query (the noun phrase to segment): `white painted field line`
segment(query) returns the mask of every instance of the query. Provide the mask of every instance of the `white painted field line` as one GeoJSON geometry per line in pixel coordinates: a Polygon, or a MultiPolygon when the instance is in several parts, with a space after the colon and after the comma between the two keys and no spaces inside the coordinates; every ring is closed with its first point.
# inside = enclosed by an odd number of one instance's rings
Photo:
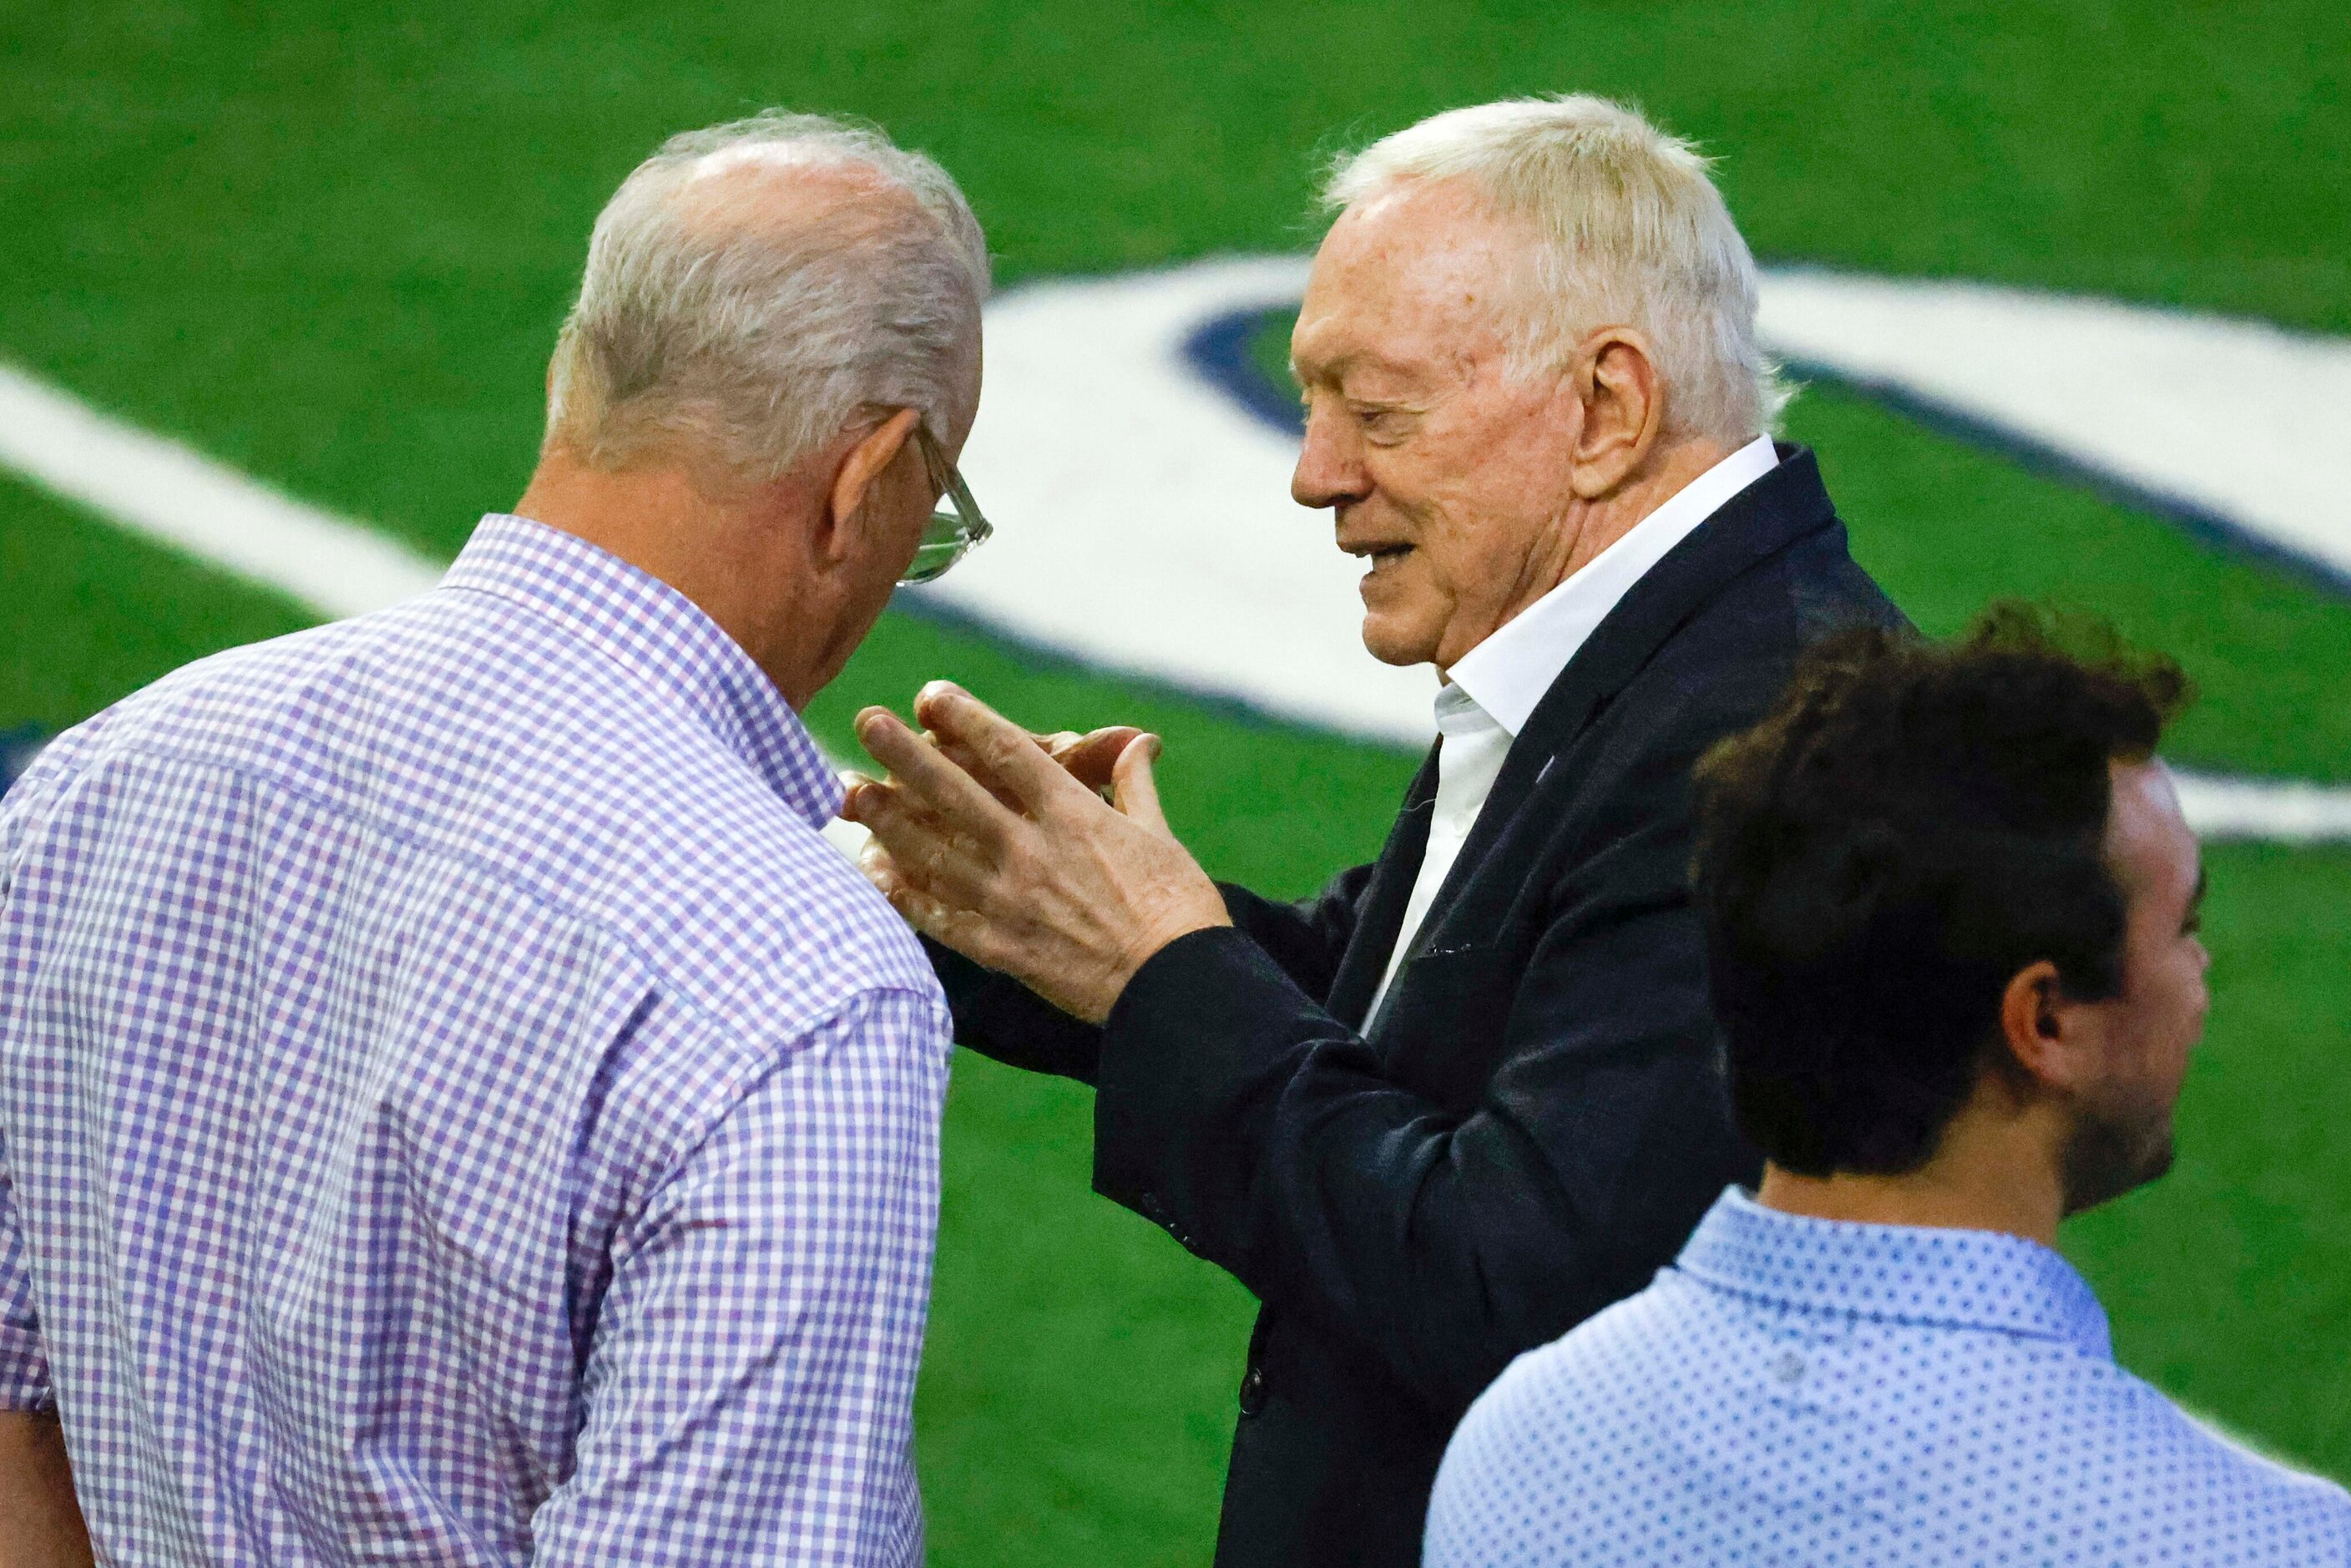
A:
{"type": "Polygon", "coordinates": [[[1773,269],[1764,279],[1759,329],[1771,350],[1866,387],[1896,391],[1932,409],[1962,416],[2129,485],[2155,502],[2190,508],[2262,545],[2318,567],[2340,586],[2351,574],[2351,338],[2288,331],[2273,325],[2100,298],[2023,290],[1963,281],[1885,278],[1806,268],[1773,269]],[[2227,398],[2187,395],[2199,385],[2235,388],[2227,398]]]}
{"type": "Polygon", "coordinates": [[[0,463],[123,527],[285,594],[328,620],[366,612],[427,591],[445,568],[368,528],[303,505],[187,447],[112,418],[54,387],[0,363],[0,463]]]}
{"type": "MultiPolygon", "coordinates": [[[[129,529],[284,594],[325,619],[364,613],[429,590],[444,566],[354,520],[310,507],[180,444],[125,423],[18,370],[0,363],[0,464],[129,529]]],[[[2207,837],[2262,839],[2301,843],[2351,840],[2351,788],[2189,775],[2182,778],[2182,801],[2191,822],[2207,837]]]]}
{"type": "Polygon", "coordinates": [[[2183,812],[2200,837],[2209,840],[2260,840],[2298,844],[2351,841],[2351,788],[2236,778],[2186,771],[2176,773],[2183,812]]]}

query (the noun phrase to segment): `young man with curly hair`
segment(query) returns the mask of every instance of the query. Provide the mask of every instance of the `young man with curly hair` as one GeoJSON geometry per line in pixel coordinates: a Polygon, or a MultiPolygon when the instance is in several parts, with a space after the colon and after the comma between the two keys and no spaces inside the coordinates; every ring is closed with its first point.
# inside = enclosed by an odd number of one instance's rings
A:
{"type": "Polygon", "coordinates": [[[1700,765],[1695,883],[1737,1119],[1768,1160],[1759,1190],[1728,1189],[1653,1286],[1518,1362],[1468,1415],[1439,1474],[1427,1542],[1430,1568],[1542,1563],[1859,1565],[2340,1563],[2351,1559],[2351,1497],[2224,1441],[2115,1364],[2097,1300],[2054,1248],[2060,1220],[2161,1176],[2172,1159],[2172,1112],[2207,1010],[2199,853],[2156,745],[2187,690],[2175,665],[2107,646],[2085,658],[2031,613],[2003,610],[1950,647],[1877,630],[1848,632],[1817,648],[1764,722],[1717,747],[1700,765]]]}

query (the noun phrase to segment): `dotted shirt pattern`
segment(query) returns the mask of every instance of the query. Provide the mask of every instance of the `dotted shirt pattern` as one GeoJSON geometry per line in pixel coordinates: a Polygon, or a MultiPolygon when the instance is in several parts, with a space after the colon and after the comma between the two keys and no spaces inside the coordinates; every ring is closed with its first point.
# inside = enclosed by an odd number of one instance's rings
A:
{"type": "Polygon", "coordinates": [[[1717,1202],[1677,1260],[1648,1289],[1517,1361],[1473,1407],[1449,1447],[1436,1489],[1427,1536],[1428,1568],[1567,1564],[1804,1565],[1813,1568],[1997,1568],[2063,1564],[2125,1568],[2283,1568],[2351,1563],[2351,1495],[2252,1453],[2199,1424],[2113,1361],[2105,1315],[2085,1282],[2056,1252],[2011,1235],[1826,1221],[1774,1212],[1734,1188],[1717,1202]]]}

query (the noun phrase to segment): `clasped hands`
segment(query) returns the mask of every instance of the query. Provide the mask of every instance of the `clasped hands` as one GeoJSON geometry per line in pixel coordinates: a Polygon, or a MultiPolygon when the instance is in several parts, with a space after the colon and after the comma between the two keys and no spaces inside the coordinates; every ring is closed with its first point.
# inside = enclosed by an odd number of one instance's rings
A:
{"type": "Polygon", "coordinates": [[[1230,923],[1220,893],[1165,824],[1152,770],[1158,738],[1127,727],[1046,737],[1032,735],[948,682],[933,682],[915,699],[919,734],[884,707],[865,708],[855,720],[858,738],[889,778],[853,779],[841,814],[874,835],[860,858],[864,873],[916,929],[990,969],[1010,976],[1075,1018],[1100,1024],[1143,962],[1181,935],[1230,923]]]}

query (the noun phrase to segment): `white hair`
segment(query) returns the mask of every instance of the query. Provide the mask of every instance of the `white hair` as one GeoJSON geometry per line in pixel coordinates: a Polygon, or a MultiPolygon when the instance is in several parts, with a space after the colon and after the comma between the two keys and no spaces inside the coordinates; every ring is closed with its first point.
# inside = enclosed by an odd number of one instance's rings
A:
{"type": "Polygon", "coordinates": [[[1410,181],[1462,180],[1503,217],[1526,222],[1535,237],[1531,303],[1520,305],[1511,332],[1511,370],[1523,374],[1560,368],[1585,333],[1604,325],[1631,325],[1649,339],[1667,392],[1667,430],[1736,444],[1773,428],[1788,395],[1754,334],[1759,285],[1753,258],[1708,175],[1709,161],[1631,109],[1598,97],[1578,95],[1498,101],[1439,113],[1334,162],[1322,191],[1326,207],[1343,210],[1410,181]]]}
{"type": "Polygon", "coordinates": [[[879,130],[819,116],[774,112],[674,136],[629,175],[596,219],[579,298],[563,326],[550,366],[547,438],[598,468],[615,469],[655,453],[755,482],[773,479],[838,435],[863,409],[912,407],[944,439],[957,400],[967,397],[980,308],[990,286],[985,238],[953,178],[930,158],[895,147],[879,130]],[[831,172],[785,201],[771,200],[777,175],[803,180],[806,170],[831,172]]]}

